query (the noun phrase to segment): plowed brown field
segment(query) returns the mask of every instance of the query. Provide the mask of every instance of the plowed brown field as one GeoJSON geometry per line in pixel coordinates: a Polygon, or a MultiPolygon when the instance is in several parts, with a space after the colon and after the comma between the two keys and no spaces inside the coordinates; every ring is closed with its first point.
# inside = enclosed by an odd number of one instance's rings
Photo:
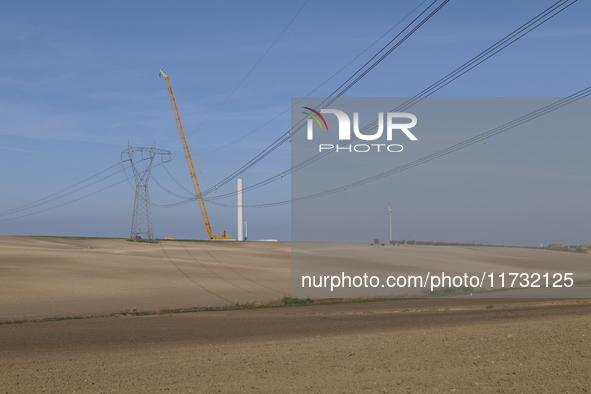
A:
{"type": "MultiPolygon", "coordinates": [[[[148,316],[124,316],[0,325],[0,393],[53,392],[322,392],[526,392],[588,392],[591,388],[591,301],[583,299],[507,299],[453,298],[231,311],[202,312],[148,316]]],[[[44,238],[0,237],[0,320],[29,319],[54,316],[86,316],[130,310],[150,310],[272,300],[289,293],[289,243],[194,243],[166,242],[154,245],[136,244],[118,240],[71,240],[44,238]]]]}

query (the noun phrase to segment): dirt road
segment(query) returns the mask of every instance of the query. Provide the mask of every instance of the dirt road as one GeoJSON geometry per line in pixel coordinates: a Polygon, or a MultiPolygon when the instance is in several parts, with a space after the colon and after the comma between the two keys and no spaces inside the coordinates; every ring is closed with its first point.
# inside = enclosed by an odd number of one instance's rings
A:
{"type": "Polygon", "coordinates": [[[358,304],[218,312],[205,312],[159,316],[103,318],[0,326],[0,392],[219,392],[486,392],[588,392],[591,388],[591,303],[587,300],[540,300],[526,303],[522,300],[433,299],[358,304]]]}

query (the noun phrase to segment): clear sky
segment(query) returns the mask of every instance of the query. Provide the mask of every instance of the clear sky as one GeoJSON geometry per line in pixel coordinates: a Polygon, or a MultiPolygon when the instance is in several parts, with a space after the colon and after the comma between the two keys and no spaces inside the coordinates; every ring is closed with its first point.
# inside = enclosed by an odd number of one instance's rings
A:
{"type": "MultiPolygon", "coordinates": [[[[122,172],[82,190],[36,207],[9,214],[5,212],[51,195],[117,163],[129,143],[134,146],[155,146],[172,151],[173,161],[166,168],[187,190],[192,190],[164,80],[157,76],[160,68],[169,75],[192,150],[208,184],[213,185],[240,167],[290,128],[290,98],[305,96],[315,89],[313,96],[327,96],[401,29],[404,22],[326,84],[319,86],[419,5],[422,1],[337,1],[313,0],[284,2],[272,1],[87,2],[41,1],[4,2],[0,18],[0,216],[0,234],[105,236],[128,237],[135,194],[127,181],[95,195],[36,215],[18,217],[68,202],[125,179],[122,172]],[[259,63],[222,107],[215,111],[260,59],[259,63]],[[238,143],[226,145],[271,121],[238,143]],[[301,7],[305,6],[282,35],[278,37],[301,7]],[[261,61],[263,53],[279,38],[261,61]]],[[[481,2],[465,0],[453,0],[345,95],[353,97],[404,97],[413,96],[555,2],[546,0],[481,2]]],[[[591,85],[589,66],[591,59],[591,3],[582,0],[437,93],[438,97],[563,97],[591,85]]],[[[152,208],[156,237],[207,238],[196,203],[172,209],[152,208]]],[[[246,210],[250,239],[290,239],[290,206],[246,210]]],[[[243,175],[245,187],[290,167],[290,147],[286,144],[243,175]]],[[[290,199],[290,178],[285,179],[244,195],[247,205],[290,199]]],[[[153,203],[169,204],[182,200],[150,181],[150,194],[153,203]]],[[[177,194],[189,196],[160,166],[153,175],[165,188],[177,194]]],[[[584,243],[584,237],[565,233],[563,228],[547,235],[545,242],[584,243]]],[[[235,208],[218,207],[230,235],[236,235],[235,208]]],[[[552,158],[558,162],[569,157],[570,166],[589,166],[588,158],[571,157],[567,148],[552,158]]],[[[429,240],[449,240],[449,234],[430,232],[429,240]]],[[[214,210],[209,206],[214,230],[222,229],[214,210]]],[[[490,242],[486,239],[469,239],[459,232],[455,241],[490,242]]],[[[590,217],[582,206],[581,217],[569,219],[577,223],[590,217]]],[[[570,173],[569,167],[557,167],[557,175],[570,173]]],[[[459,165],[474,168],[467,155],[459,165]]],[[[522,237],[515,244],[531,244],[530,237],[522,237]]],[[[82,186],[117,171],[118,166],[82,186]]],[[[233,180],[220,193],[236,188],[233,180]]],[[[580,183],[590,182],[589,175],[581,175],[580,183]]],[[[456,142],[451,135],[442,144],[456,142]]],[[[445,192],[453,193],[453,182],[445,192]]],[[[419,229],[412,237],[421,239],[419,229]]],[[[433,220],[447,220],[435,214],[433,220]]]]}

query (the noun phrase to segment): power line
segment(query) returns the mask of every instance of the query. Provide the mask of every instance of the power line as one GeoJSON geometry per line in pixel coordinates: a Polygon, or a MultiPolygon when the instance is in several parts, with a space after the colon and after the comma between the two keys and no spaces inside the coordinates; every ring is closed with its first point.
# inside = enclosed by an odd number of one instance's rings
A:
{"type": "MultiPolygon", "coordinates": [[[[352,81],[347,86],[345,91],[349,89],[378,64],[382,61],[405,41],[444,6],[450,1],[445,0],[415,25],[415,23],[432,7],[440,0],[435,0],[416,17],[410,22],[392,39],[379,50],[372,58],[367,61],[350,77],[331,94],[331,97],[345,92],[338,91],[350,81],[352,81]],[[396,41],[403,33],[410,29],[410,31],[400,40],[396,41]],[[386,52],[383,55],[372,63],[371,62],[379,56],[382,52],[386,52]],[[359,74],[359,76],[353,81],[350,80],[359,74]],[[370,70],[364,70],[369,64],[370,70]],[[415,26],[411,29],[414,24],[415,26]]],[[[302,128],[304,124],[303,119],[292,129],[266,148],[253,159],[220,182],[202,193],[202,195],[209,195],[220,187],[228,183],[257,163],[288,140],[291,136],[293,130],[293,134],[302,128]]],[[[197,197],[192,197],[184,202],[173,204],[176,206],[184,204],[197,199],[197,197]]]]}
{"type": "MultiPolygon", "coordinates": [[[[574,103],[580,99],[591,95],[591,86],[590,86],[573,94],[525,115],[521,117],[468,139],[452,146],[446,148],[424,157],[398,167],[352,183],[307,196],[288,200],[271,203],[243,205],[243,207],[256,208],[280,206],[296,202],[300,202],[341,192],[345,190],[354,188],[409,169],[444,156],[497,135],[570,104],[574,103]]],[[[217,203],[225,207],[237,207],[233,204],[217,203]]],[[[177,205],[184,205],[190,201],[183,201],[177,205]]],[[[220,196],[221,199],[226,196],[220,196]]]]}
{"type": "MultiPolygon", "coordinates": [[[[242,207],[258,208],[279,206],[308,200],[326,196],[364,185],[412,168],[439,158],[480,142],[484,139],[488,139],[535,119],[571,104],[585,97],[591,96],[591,85],[569,96],[520,117],[514,120],[492,129],[461,142],[424,157],[394,168],[354,182],[311,195],[288,200],[271,203],[244,205],[242,207]]],[[[236,205],[217,203],[226,207],[234,207],[236,205]]]]}
{"type": "MultiPolygon", "coordinates": [[[[578,0],[559,0],[483,51],[417,94],[412,98],[391,111],[398,112],[406,110],[419,102],[424,98],[428,97],[512,44],[574,4],[578,0]]],[[[332,152],[332,150],[319,153],[304,161],[271,177],[245,188],[243,192],[250,191],[276,181],[318,160],[332,152]]],[[[215,190],[224,185],[257,163],[270,153],[264,151],[254,159],[214,186],[215,190]]],[[[276,141],[273,150],[291,138],[291,136],[303,128],[303,122],[300,121],[285,135],[276,141]]],[[[377,125],[377,120],[360,129],[362,133],[372,129],[377,125]]],[[[236,191],[216,196],[216,200],[234,196],[236,191]]],[[[172,205],[175,206],[184,205],[196,199],[192,198],[172,205]]],[[[354,137],[350,140],[341,142],[340,145],[354,141],[358,137],[354,137]]],[[[211,193],[213,189],[206,191],[211,193]]]]}
{"type": "MultiPolygon", "coordinates": [[[[573,4],[577,1],[560,0],[555,3],[483,51],[466,62],[401,105],[390,112],[401,112],[407,110],[414,105],[421,101],[422,99],[431,95],[507,47],[557,15],[573,4]],[[560,7],[566,4],[562,9],[560,7]]],[[[332,152],[332,150],[319,153],[306,160],[267,179],[252,185],[242,190],[245,192],[252,190],[278,180],[318,160],[332,152]]],[[[377,120],[360,129],[362,133],[369,131],[377,125],[377,120]]],[[[355,141],[358,137],[354,137],[350,140],[339,142],[340,146],[355,141]]],[[[222,198],[234,196],[235,191],[217,197],[222,198]]],[[[299,122],[299,126],[292,134],[303,128],[303,123],[299,122]]],[[[230,180],[224,180],[216,185],[218,188],[230,180]]],[[[283,142],[289,139],[284,137],[283,142]]],[[[250,167],[257,163],[253,163],[250,167]]]]}
{"type": "MultiPolygon", "coordinates": [[[[439,0],[435,0],[403,29],[390,41],[385,45],[367,62],[361,67],[338,88],[329,96],[339,96],[348,90],[384,59],[403,43],[407,39],[420,27],[440,10],[450,0],[445,0],[429,14],[422,19],[415,27],[411,29],[414,23],[433,6],[439,0]],[[369,70],[363,71],[364,68],[383,51],[386,51],[381,57],[369,66],[369,70]],[[408,28],[410,31],[388,50],[386,50],[395,40],[403,34],[408,28]],[[340,89],[358,73],[358,77],[347,85],[342,92],[336,92],[340,89]]],[[[214,186],[216,189],[228,183],[249,169],[271,153],[284,143],[290,139],[292,135],[296,133],[303,128],[304,123],[303,119],[281,137],[279,138],[260,153],[244,165],[214,186]]],[[[208,192],[214,191],[211,188],[208,192]]]]}
{"type": "Polygon", "coordinates": [[[167,166],[162,167],[165,169],[165,170],[177,185],[179,185],[182,189],[190,194],[193,194],[194,192],[187,189],[177,180],[176,179],[170,172],[167,167],[167,166]]]}
{"type": "Polygon", "coordinates": [[[250,75],[266,56],[300,13],[307,4],[309,0],[306,0],[293,17],[263,54],[253,66],[236,86],[217,107],[194,131],[186,136],[189,137],[200,129],[204,124],[208,122],[211,117],[216,113],[237,90],[250,75]]]}
{"type": "MultiPolygon", "coordinates": [[[[348,90],[397,48],[417,30],[440,10],[450,0],[445,0],[440,4],[426,16],[419,21],[420,18],[432,7],[440,0],[435,0],[416,17],[410,22],[393,38],[386,44],[371,58],[360,67],[343,83],[329,96],[334,97],[338,97],[348,90]],[[409,30],[404,37],[396,41],[406,30],[409,30]],[[358,75],[356,79],[351,81],[356,75],[358,75]],[[377,58],[383,51],[384,53],[378,58],[377,58]],[[418,20],[419,22],[415,25],[418,20]]],[[[281,137],[260,153],[253,159],[220,182],[202,193],[202,195],[209,195],[220,187],[223,186],[253,166],[276,149],[290,138],[292,134],[300,130],[304,124],[303,120],[288,132],[286,136],[281,137]]],[[[175,206],[182,205],[198,198],[193,197],[183,202],[175,204],[175,206]]],[[[327,104],[328,105],[334,101],[334,99],[327,104]]]]}
{"type": "MultiPolygon", "coordinates": [[[[507,47],[569,7],[579,0],[575,0],[567,4],[565,8],[557,9],[568,2],[568,0],[560,0],[497,42],[436,82],[399,106],[389,112],[400,112],[405,111],[417,104],[425,98],[430,96],[445,86],[466,73],[494,55],[507,47]]],[[[277,180],[314,162],[333,152],[331,151],[325,151],[314,156],[272,177],[246,188],[244,192],[260,187],[277,180]]],[[[367,125],[361,129],[362,134],[376,127],[378,121],[376,120],[367,125]]],[[[339,147],[359,139],[355,136],[351,140],[339,142],[339,147]]],[[[232,196],[236,192],[223,196],[232,196]]]]}
{"type": "MultiPolygon", "coordinates": [[[[333,74],[321,84],[306,95],[305,97],[309,97],[313,93],[321,87],[323,86],[340,73],[347,67],[360,57],[378,42],[394,29],[398,26],[428,0],[424,0],[420,3],[394,25],[360,53],[354,58],[333,74]]],[[[291,106],[264,124],[243,136],[223,146],[203,153],[204,154],[211,153],[220,150],[224,148],[240,141],[269,124],[291,109],[291,106]]],[[[164,190],[170,194],[180,198],[184,198],[192,201],[196,200],[196,197],[192,197],[182,196],[175,193],[165,188],[152,176],[152,179],[164,190]]],[[[173,180],[176,183],[184,190],[192,195],[194,193],[188,190],[179,182],[174,177],[167,168],[168,167],[164,166],[165,170],[173,180]]],[[[220,187],[217,185],[207,190],[207,194],[211,194],[212,191],[216,191],[220,187]]],[[[383,51],[386,46],[390,44],[393,40],[401,34],[400,32],[399,34],[381,49],[378,52],[372,59],[376,57],[379,53],[383,51]]],[[[169,205],[161,204],[156,204],[152,203],[153,206],[164,207],[170,207],[169,205]]],[[[360,71],[363,67],[359,68],[353,76],[360,71]]],[[[290,23],[291,24],[297,15],[297,13],[290,23]]],[[[284,30],[281,34],[286,30],[289,25],[289,23],[284,30]]],[[[368,60],[364,65],[365,67],[369,62],[368,60]]],[[[298,14],[305,5],[304,3],[298,14]]],[[[272,48],[270,47],[265,54],[272,48]]],[[[275,41],[275,42],[279,39],[280,35],[275,41]]],[[[239,85],[245,80],[243,79],[239,85]]],[[[251,73],[252,69],[247,75],[251,73]]],[[[437,0],[432,3],[433,5],[437,0]]],[[[237,86],[232,93],[236,90],[237,86]]],[[[347,80],[349,80],[353,77],[351,77],[347,80]]],[[[133,187],[130,182],[130,186],[133,187]]],[[[262,60],[262,58],[258,61],[262,60]]],[[[229,98],[229,96],[225,99],[229,98]]],[[[300,101],[304,99],[302,98],[300,101]]]]}
{"type": "Polygon", "coordinates": [[[96,191],[75,199],[56,206],[55,206],[38,211],[31,213],[15,217],[8,218],[0,220],[2,222],[22,218],[34,215],[58,208],[78,201],[91,196],[99,193],[105,190],[109,189],[126,181],[125,179],[115,183],[103,188],[96,191]]]}
{"type": "MultiPolygon", "coordinates": [[[[398,26],[428,0],[424,0],[394,25],[361,52],[327,79],[307,94],[296,103],[298,103],[311,95],[331,80],[365,53],[378,42],[394,29],[398,26]]],[[[201,153],[202,155],[211,153],[223,149],[244,139],[268,125],[287,112],[291,110],[290,106],[270,120],[239,138],[220,147],[201,153]]]]}
{"type": "Polygon", "coordinates": [[[75,184],[50,195],[43,198],[35,201],[0,213],[0,217],[5,216],[9,216],[20,212],[29,210],[38,206],[43,205],[62,198],[87,188],[93,185],[111,177],[122,171],[119,170],[115,172],[97,180],[89,184],[76,189],[65,194],[62,193],[84,183],[97,176],[106,172],[115,167],[119,165],[119,162],[102,171],[75,184]]]}
{"type": "MultiPolygon", "coordinates": [[[[117,165],[107,165],[110,167],[105,169],[106,165],[104,165],[92,170],[86,171],[80,175],[70,178],[69,180],[54,184],[49,187],[48,189],[61,187],[69,183],[85,176],[96,171],[100,171],[96,174],[91,176],[90,178],[100,174],[104,170],[106,171],[117,165]]],[[[22,196],[15,197],[8,200],[4,200],[1,205],[6,205],[10,201],[18,200],[19,202],[25,200],[29,196],[24,196],[20,195],[22,196]]],[[[34,201],[32,203],[39,201],[43,199],[51,197],[53,195],[50,195],[34,201]]],[[[61,190],[53,194],[58,194],[63,190],[61,190]]],[[[31,193],[34,194],[41,194],[39,193],[31,193]]],[[[76,185],[70,186],[72,187],[76,185]]]]}
{"type": "Polygon", "coordinates": [[[159,187],[168,193],[176,197],[185,199],[189,198],[191,198],[185,195],[180,195],[174,192],[173,192],[165,187],[155,178],[153,174],[150,175],[150,176],[152,180],[154,180],[159,187]]]}

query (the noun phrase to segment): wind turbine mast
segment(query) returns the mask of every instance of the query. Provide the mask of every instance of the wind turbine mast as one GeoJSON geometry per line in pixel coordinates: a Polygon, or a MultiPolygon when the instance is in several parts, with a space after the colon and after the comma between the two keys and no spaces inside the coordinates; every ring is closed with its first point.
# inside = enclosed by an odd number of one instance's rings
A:
{"type": "Polygon", "coordinates": [[[388,214],[390,217],[390,244],[392,241],[392,211],[389,202],[388,203],[388,214]]]}

